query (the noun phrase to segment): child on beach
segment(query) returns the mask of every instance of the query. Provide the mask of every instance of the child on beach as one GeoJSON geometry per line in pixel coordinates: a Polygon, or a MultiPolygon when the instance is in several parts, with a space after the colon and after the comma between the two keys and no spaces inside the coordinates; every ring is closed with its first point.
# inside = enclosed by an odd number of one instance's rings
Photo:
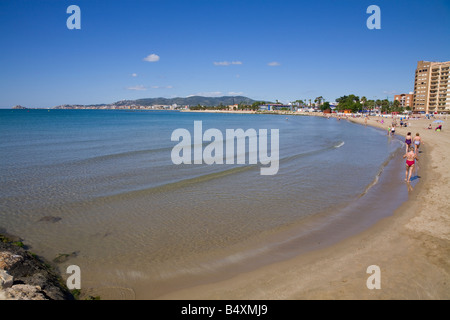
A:
{"type": "Polygon", "coordinates": [[[419,160],[414,150],[414,148],[412,145],[409,149],[409,153],[408,151],[403,157],[404,158],[406,158],[406,165],[405,178],[405,182],[410,182],[410,177],[411,179],[412,172],[415,166],[415,160],[419,160]]]}

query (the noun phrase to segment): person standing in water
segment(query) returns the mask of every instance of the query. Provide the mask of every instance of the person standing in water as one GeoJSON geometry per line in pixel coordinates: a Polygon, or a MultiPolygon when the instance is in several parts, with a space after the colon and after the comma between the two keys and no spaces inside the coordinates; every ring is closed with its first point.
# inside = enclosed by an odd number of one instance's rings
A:
{"type": "Polygon", "coordinates": [[[408,132],[408,133],[405,139],[406,149],[406,151],[407,153],[412,143],[412,139],[411,132],[408,132]]]}
{"type": "Polygon", "coordinates": [[[420,133],[416,133],[416,135],[413,140],[415,149],[415,152],[417,155],[420,145],[424,143],[423,142],[419,134],[420,133]]]}
{"type": "Polygon", "coordinates": [[[405,182],[410,182],[411,176],[415,166],[415,160],[419,160],[414,150],[414,148],[412,145],[409,149],[409,153],[408,151],[403,157],[404,158],[406,158],[406,165],[405,178],[405,182]]]}

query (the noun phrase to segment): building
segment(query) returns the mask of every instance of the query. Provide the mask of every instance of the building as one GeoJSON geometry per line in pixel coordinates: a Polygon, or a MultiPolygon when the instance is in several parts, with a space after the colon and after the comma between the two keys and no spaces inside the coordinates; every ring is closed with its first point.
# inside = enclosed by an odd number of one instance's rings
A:
{"type": "Polygon", "coordinates": [[[413,104],[413,113],[441,113],[443,112],[450,113],[450,98],[449,77],[450,61],[444,62],[440,62],[418,61],[415,74],[413,104]]]}
{"type": "Polygon", "coordinates": [[[262,105],[258,108],[262,111],[267,111],[286,110],[293,111],[293,106],[291,105],[276,104],[278,103],[274,104],[268,104],[262,105]]]}
{"type": "Polygon", "coordinates": [[[414,94],[413,92],[408,93],[410,94],[405,94],[395,95],[394,98],[394,102],[395,100],[399,101],[401,107],[405,108],[408,107],[413,108],[413,104],[414,94]]]}

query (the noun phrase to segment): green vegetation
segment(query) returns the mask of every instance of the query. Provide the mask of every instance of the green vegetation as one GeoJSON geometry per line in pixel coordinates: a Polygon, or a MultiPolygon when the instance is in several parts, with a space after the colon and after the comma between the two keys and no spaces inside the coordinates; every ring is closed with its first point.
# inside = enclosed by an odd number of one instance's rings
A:
{"type": "Polygon", "coordinates": [[[10,239],[5,236],[0,234],[0,242],[7,243],[11,242],[10,241],[10,239]]]}
{"type": "Polygon", "coordinates": [[[23,242],[19,241],[15,241],[17,242],[12,242],[12,244],[23,248],[24,246],[23,242]]]}
{"type": "Polygon", "coordinates": [[[337,109],[338,111],[342,111],[349,110],[355,113],[361,110],[362,108],[359,97],[353,94],[352,94],[348,96],[346,96],[346,95],[336,99],[336,102],[338,102],[337,109]]]}
{"type": "Polygon", "coordinates": [[[53,260],[53,262],[58,264],[66,262],[68,260],[73,257],[77,256],[77,252],[73,252],[69,254],[65,253],[61,253],[56,256],[53,260]]]}
{"type": "Polygon", "coordinates": [[[324,102],[320,107],[320,108],[322,112],[326,110],[330,109],[330,103],[328,102],[324,102]]]}
{"type": "MultiPolygon", "coordinates": [[[[80,289],[71,289],[70,292],[74,298],[76,300],[80,300],[80,298],[82,295],[82,293],[80,289]]],[[[101,300],[100,296],[95,296],[89,295],[83,300],[101,300]]]]}
{"type": "Polygon", "coordinates": [[[81,294],[81,290],[79,289],[73,289],[69,291],[71,292],[71,293],[76,300],[79,300],[79,298],[81,294]]]}
{"type": "Polygon", "coordinates": [[[397,100],[392,102],[387,99],[379,100],[367,100],[367,98],[363,96],[361,99],[357,96],[353,94],[347,96],[343,96],[336,99],[336,103],[338,101],[337,110],[341,112],[348,110],[354,113],[361,112],[365,110],[369,111],[379,107],[382,113],[389,113],[396,112],[401,113],[406,110],[410,110],[409,106],[406,109],[400,106],[400,104],[397,100]]]}

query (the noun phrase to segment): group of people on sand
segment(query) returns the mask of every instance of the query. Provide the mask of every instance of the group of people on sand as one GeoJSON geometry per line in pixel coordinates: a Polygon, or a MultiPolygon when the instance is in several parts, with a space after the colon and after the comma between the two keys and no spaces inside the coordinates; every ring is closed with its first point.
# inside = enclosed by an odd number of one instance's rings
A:
{"type": "Polygon", "coordinates": [[[419,160],[417,156],[419,152],[420,145],[424,143],[423,142],[421,138],[419,133],[416,133],[415,137],[413,138],[410,131],[408,133],[405,139],[406,151],[405,156],[404,154],[403,158],[406,158],[406,162],[405,181],[409,183],[411,179],[411,176],[413,171],[416,167],[416,161],[418,161],[419,160]]]}
{"type": "MultiPolygon", "coordinates": [[[[442,131],[442,125],[439,125],[433,130],[438,131],[442,131]]],[[[430,130],[433,129],[432,125],[430,123],[429,126],[426,128],[430,130]]]]}
{"type": "Polygon", "coordinates": [[[394,136],[395,134],[395,132],[396,122],[393,121],[391,126],[388,127],[387,135],[388,134],[390,136],[394,136]]]}

